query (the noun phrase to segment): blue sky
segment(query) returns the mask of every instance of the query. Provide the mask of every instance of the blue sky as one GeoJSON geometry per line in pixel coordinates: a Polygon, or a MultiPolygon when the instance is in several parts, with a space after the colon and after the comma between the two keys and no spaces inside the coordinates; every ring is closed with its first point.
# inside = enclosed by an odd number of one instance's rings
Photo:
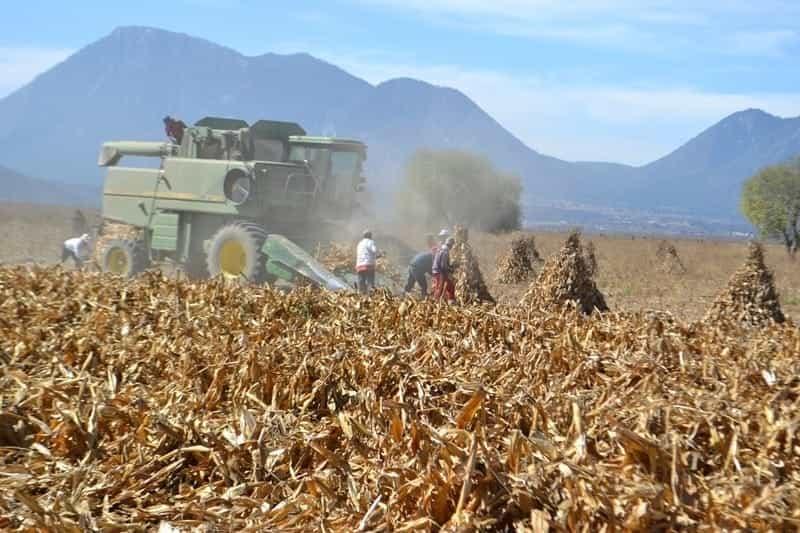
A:
{"type": "Polygon", "coordinates": [[[461,89],[533,149],[570,160],[607,160],[638,164],[660,157],[728,114],[752,106],[780,116],[800,116],[800,0],[723,1],[653,0],[320,0],[285,2],[234,0],[142,0],[135,2],[30,0],[5,6],[0,26],[0,96],[14,90],[73,51],[105,35],[118,25],[146,25],[184,32],[226,45],[248,55],[305,51],[336,64],[373,83],[405,75],[461,89]]]}

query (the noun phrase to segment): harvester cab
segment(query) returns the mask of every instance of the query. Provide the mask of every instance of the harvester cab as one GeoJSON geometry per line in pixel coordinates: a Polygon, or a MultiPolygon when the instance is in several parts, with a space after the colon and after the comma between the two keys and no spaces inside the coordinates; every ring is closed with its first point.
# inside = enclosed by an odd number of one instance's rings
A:
{"type": "Polygon", "coordinates": [[[126,276],[134,275],[151,263],[170,262],[181,266],[191,277],[222,276],[230,278],[264,281],[305,282],[334,289],[348,288],[348,284],[327,271],[297,244],[311,245],[326,234],[326,229],[347,222],[357,205],[357,194],[363,185],[362,168],[367,146],[357,140],[309,136],[297,123],[262,120],[250,125],[239,119],[206,117],[185,130],[181,143],[129,141],[104,143],[97,163],[108,168],[103,195],[104,232],[95,255],[101,269],[126,276]],[[159,158],[159,164],[143,168],[118,166],[124,155],[159,158]]]}

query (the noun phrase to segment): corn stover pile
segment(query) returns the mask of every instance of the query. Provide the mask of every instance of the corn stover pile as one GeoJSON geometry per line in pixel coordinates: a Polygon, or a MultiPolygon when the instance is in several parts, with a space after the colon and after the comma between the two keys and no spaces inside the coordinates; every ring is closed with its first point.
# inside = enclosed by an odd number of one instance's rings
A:
{"type": "Polygon", "coordinates": [[[716,298],[706,316],[706,320],[716,320],[722,318],[728,318],[753,326],[757,326],[774,321],[779,323],[784,322],[785,318],[780,305],[772,274],[764,263],[763,247],[758,242],[750,242],[748,246],[748,256],[744,265],[732,276],[727,285],[716,298]]]}
{"type": "Polygon", "coordinates": [[[521,235],[514,238],[511,243],[510,249],[498,262],[496,277],[497,283],[508,284],[512,284],[529,281],[535,277],[535,266],[541,259],[535,245],[535,237],[531,235],[521,235]]]}
{"type": "Polygon", "coordinates": [[[659,242],[656,252],[657,267],[664,272],[674,274],[682,274],[686,272],[686,267],[681,259],[675,246],[671,243],[665,240],[659,242]]]}
{"type": "Polygon", "coordinates": [[[488,289],[479,266],[478,260],[468,240],[468,229],[457,225],[455,233],[455,244],[450,254],[451,260],[456,266],[454,274],[456,301],[461,304],[488,303],[496,302],[488,289]]]}
{"type": "Polygon", "coordinates": [[[565,306],[574,305],[584,313],[589,314],[595,310],[602,311],[609,310],[604,297],[597,287],[587,264],[580,238],[580,232],[573,232],[569,236],[561,250],[555,255],[547,259],[539,275],[522,298],[521,304],[525,307],[553,311],[557,311],[565,306]]]}

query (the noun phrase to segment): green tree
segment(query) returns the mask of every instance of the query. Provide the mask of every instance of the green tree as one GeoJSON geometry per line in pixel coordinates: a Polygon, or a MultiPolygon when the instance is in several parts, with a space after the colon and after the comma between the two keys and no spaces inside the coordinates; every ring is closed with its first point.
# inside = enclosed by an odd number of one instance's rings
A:
{"type": "Polygon", "coordinates": [[[520,198],[522,190],[519,177],[497,171],[487,158],[464,152],[451,150],[443,151],[419,150],[408,161],[402,186],[398,195],[398,211],[405,219],[423,222],[430,226],[443,224],[449,226],[460,224],[491,232],[508,231],[519,229],[522,216],[520,198]]]}
{"type": "Polygon", "coordinates": [[[800,246],[800,158],[788,163],[766,167],[747,180],[742,188],[741,209],[746,218],[752,223],[762,237],[780,239],[784,244],[788,253],[793,257],[800,246]]]}

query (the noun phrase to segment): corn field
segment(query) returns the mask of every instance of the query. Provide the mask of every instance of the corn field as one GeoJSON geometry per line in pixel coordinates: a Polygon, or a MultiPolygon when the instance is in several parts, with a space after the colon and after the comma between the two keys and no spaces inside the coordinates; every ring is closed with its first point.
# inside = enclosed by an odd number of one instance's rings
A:
{"type": "Polygon", "coordinates": [[[733,317],[687,323],[667,313],[582,313],[572,305],[546,311],[533,306],[455,306],[377,294],[370,298],[300,289],[285,294],[266,287],[237,287],[214,281],[192,283],[149,272],[130,283],[102,275],[36,267],[0,267],[0,529],[79,531],[121,530],[428,531],[566,531],[697,529],[794,530],[800,522],[800,442],[795,442],[800,385],[800,332],[790,321],[753,327],[733,317]]]}

